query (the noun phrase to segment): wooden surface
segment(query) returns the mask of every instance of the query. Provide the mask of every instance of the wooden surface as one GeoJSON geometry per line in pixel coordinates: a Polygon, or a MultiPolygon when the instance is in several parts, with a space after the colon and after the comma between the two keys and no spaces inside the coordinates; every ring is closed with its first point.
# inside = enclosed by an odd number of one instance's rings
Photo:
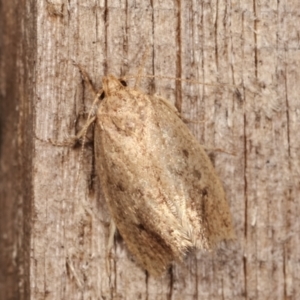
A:
{"type": "Polygon", "coordinates": [[[20,1],[1,1],[1,65],[0,104],[1,138],[0,227],[1,299],[267,299],[300,299],[299,195],[300,191],[300,95],[299,1],[282,2],[274,1],[235,1],[76,1],[56,0],[20,1]],[[139,67],[143,65],[143,74],[186,78],[216,85],[189,84],[168,79],[143,80],[139,88],[148,93],[158,93],[176,104],[184,118],[194,121],[188,124],[201,143],[210,149],[219,148],[227,152],[212,152],[212,159],[225,188],[232,213],[237,237],[234,242],[220,245],[215,253],[191,253],[183,265],[176,265],[161,279],[153,279],[136,265],[121,239],[115,239],[113,255],[109,260],[113,267],[112,275],[108,277],[106,252],[109,229],[109,215],[94,168],[92,144],[87,145],[80,163],[81,149],[54,146],[49,140],[59,143],[74,135],[82,126],[93,99],[74,62],[81,65],[89,74],[96,87],[100,89],[102,76],[108,74],[116,75],[137,74],[139,67]],[[144,62],[143,55],[147,49],[149,54],[144,62]]]}

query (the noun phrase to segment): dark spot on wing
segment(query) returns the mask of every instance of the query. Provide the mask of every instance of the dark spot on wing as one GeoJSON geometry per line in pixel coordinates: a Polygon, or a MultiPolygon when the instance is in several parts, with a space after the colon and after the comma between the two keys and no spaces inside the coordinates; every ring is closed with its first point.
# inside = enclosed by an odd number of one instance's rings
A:
{"type": "Polygon", "coordinates": [[[105,97],[105,92],[103,91],[100,96],[100,100],[103,100],[105,97]]]}
{"type": "Polygon", "coordinates": [[[122,85],[126,87],[127,87],[127,82],[125,80],[121,79],[119,80],[122,85]]]}
{"type": "Polygon", "coordinates": [[[118,182],[120,183],[117,183],[116,188],[122,192],[126,191],[125,190],[124,185],[123,187],[122,183],[118,182]]]}
{"type": "Polygon", "coordinates": [[[137,226],[140,230],[144,231],[145,229],[146,228],[142,225],[144,224],[138,224],[137,226]]]}
{"type": "Polygon", "coordinates": [[[205,197],[209,194],[208,193],[207,188],[203,188],[202,191],[202,196],[205,197]]]}
{"type": "Polygon", "coordinates": [[[193,174],[196,178],[200,180],[202,176],[201,172],[195,169],[194,168],[193,174]]]}
{"type": "Polygon", "coordinates": [[[182,151],[185,157],[188,158],[189,157],[189,153],[188,150],[184,149],[182,151]]]}

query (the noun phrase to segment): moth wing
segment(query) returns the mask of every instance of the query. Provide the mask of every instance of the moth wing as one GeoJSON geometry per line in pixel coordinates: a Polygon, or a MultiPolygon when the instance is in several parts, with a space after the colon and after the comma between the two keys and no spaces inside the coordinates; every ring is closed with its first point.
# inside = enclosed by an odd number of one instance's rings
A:
{"type": "Polygon", "coordinates": [[[229,210],[222,187],[207,156],[202,148],[176,113],[176,109],[164,99],[153,96],[148,96],[137,91],[125,88],[105,99],[99,109],[97,117],[95,148],[97,170],[111,214],[130,251],[134,254],[142,266],[155,276],[164,271],[171,261],[180,259],[187,249],[192,246],[209,249],[219,239],[227,238],[231,230],[231,222],[229,210]]]}
{"type": "Polygon", "coordinates": [[[234,237],[231,214],[222,184],[209,158],[204,149],[192,134],[187,126],[174,112],[175,107],[165,99],[157,97],[152,97],[152,100],[162,134],[164,147],[161,148],[161,153],[164,157],[161,163],[164,164],[164,168],[169,171],[170,175],[173,179],[173,188],[177,195],[181,195],[179,201],[173,201],[176,208],[177,214],[185,231],[187,231],[193,245],[199,248],[212,249],[219,240],[230,239],[234,237]]]}

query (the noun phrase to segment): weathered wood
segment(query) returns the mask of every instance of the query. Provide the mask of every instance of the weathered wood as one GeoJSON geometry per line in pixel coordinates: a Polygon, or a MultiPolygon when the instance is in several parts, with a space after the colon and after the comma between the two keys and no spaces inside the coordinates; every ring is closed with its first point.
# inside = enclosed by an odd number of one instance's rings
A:
{"type": "Polygon", "coordinates": [[[55,0],[19,2],[15,0],[1,2],[1,73],[0,98],[1,136],[0,229],[1,299],[267,299],[300,299],[299,205],[300,179],[299,96],[300,90],[299,1],[291,1],[287,4],[267,1],[256,2],[188,1],[77,1],[55,0]],[[49,141],[62,142],[81,128],[84,121],[83,112],[89,110],[93,96],[84,83],[74,62],[81,65],[88,73],[97,88],[101,88],[101,77],[106,74],[122,75],[135,74],[142,63],[144,74],[149,74],[192,79],[216,85],[190,84],[167,79],[142,80],[140,89],[148,93],[158,93],[174,102],[185,118],[197,121],[189,123],[190,128],[203,144],[210,148],[220,148],[230,153],[214,152],[213,158],[216,169],[224,184],[233,216],[237,239],[233,243],[222,244],[216,252],[190,254],[183,265],[175,265],[169,273],[157,281],[150,277],[136,265],[120,239],[115,241],[113,255],[110,259],[114,269],[109,280],[106,254],[109,229],[109,215],[93,165],[93,149],[87,145],[80,163],[81,150],[55,146],[49,141]],[[143,55],[147,48],[149,54],[144,63],[143,55]]]}
{"type": "Polygon", "coordinates": [[[31,205],[34,198],[34,190],[32,186],[32,180],[34,176],[32,169],[34,156],[33,149],[34,136],[33,130],[34,76],[34,61],[36,53],[35,43],[36,39],[35,23],[36,17],[33,1],[1,1],[0,8],[0,299],[29,299],[30,291],[30,234],[32,222],[31,205]]]}

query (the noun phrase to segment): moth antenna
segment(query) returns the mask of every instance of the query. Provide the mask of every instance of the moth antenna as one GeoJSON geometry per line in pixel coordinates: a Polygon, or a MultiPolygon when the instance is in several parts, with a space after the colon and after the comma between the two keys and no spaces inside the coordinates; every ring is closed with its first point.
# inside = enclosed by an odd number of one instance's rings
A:
{"type": "Polygon", "coordinates": [[[144,53],[142,59],[141,63],[136,76],[136,81],[134,85],[134,89],[136,89],[140,84],[141,78],[145,77],[142,75],[144,66],[145,66],[146,60],[149,55],[150,49],[149,51],[149,46],[147,46],[147,48],[144,53]]]}
{"type": "Polygon", "coordinates": [[[94,86],[88,74],[85,70],[81,65],[74,62],[73,61],[74,66],[76,66],[79,70],[82,76],[82,78],[87,84],[89,88],[93,93],[95,96],[97,93],[97,91],[94,86]]]}
{"type": "MultiPolygon", "coordinates": [[[[82,136],[82,142],[81,149],[78,166],[80,167],[81,164],[83,159],[84,147],[86,140],[86,136],[88,129],[93,122],[95,121],[96,117],[92,116],[94,109],[97,105],[100,100],[101,96],[103,92],[103,88],[98,91],[95,89],[87,73],[82,66],[74,62],[73,62],[75,66],[77,66],[81,74],[83,79],[87,84],[89,88],[93,93],[95,96],[90,110],[89,111],[88,117],[86,122],[84,126],[81,130],[76,136],[77,139],[80,139],[82,136]]],[[[79,179],[79,169],[81,168],[78,168],[76,179],[76,185],[79,179]]]]}
{"type": "Polygon", "coordinates": [[[174,77],[157,75],[141,75],[137,74],[139,75],[127,75],[122,78],[127,79],[136,79],[140,81],[142,77],[143,78],[147,78],[154,79],[156,78],[161,79],[165,79],[178,81],[185,82],[193,84],[200,84],[210,86],[227,86],[237,88],[239,87],[236,85],[231,84],[227,83],[208,83],[196,80],[190,79],[186,79],[174,77]]]}
{"type": "MultiPolygon", "coordinates": [[[[94,109],[100,100],[100,98],[103,92],[102,88],[96,95],[91,108],[89,112],[87,120],[83,128],[76,137],[78,138],[78,139],[82,137],[82,142],[80,155],[79,160],[79,167],[81,164],[83,159],[84,147],[86,139],[86,136],[88,129],[92,123],[96,120],[96,116],[92,116],[94,109]]],[[[76,185],[79,179],[79,168],[77,173],[76,180],[76,185]]]]}

